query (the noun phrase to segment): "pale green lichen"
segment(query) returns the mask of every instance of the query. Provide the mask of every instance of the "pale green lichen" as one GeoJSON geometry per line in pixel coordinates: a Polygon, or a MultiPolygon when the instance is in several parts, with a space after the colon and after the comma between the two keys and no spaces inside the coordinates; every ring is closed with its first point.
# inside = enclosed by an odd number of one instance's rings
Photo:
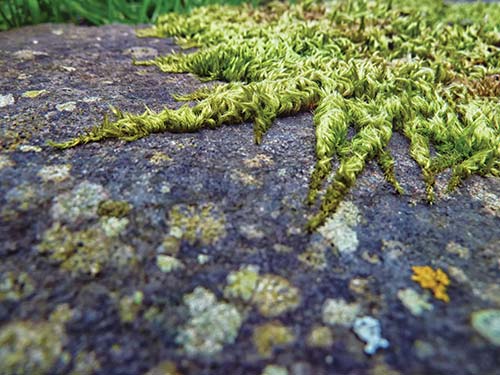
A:
{"type": "Polygon", "coordinates": [[[291,285],[288,280],[278,275],[268,274],[259,275],[259,270],[257,266],[250,265],[248,266],[243,266],[237,271],[231,272],[227,277],[227,285],[224,291],[225,297],[231,299],[239,299],[246,303],[254,305],[263,316],[270,317],[274,317],[293,310],[299,306],[301,298],[299,290],[291,285]]]}
{"type": "Polygon", "coordinates": [[[308,201],[313,204],[323,187],[321,208],[309,221],[309,229],[317,229],[335,211],[369,161],[375,160],[396,192],[403,192],[395,177],[394,159],[387,147],[394,132],[402,134],[410,143],[409,152],[421,169],[428,201],[433,202],[436,175],[451,167],[450,191],[471,174],[500,175],[500,135],[497,79],[500,71],[499,40],[496,20],[500,18],[500,6],[496,4],[446,4],[441,1],[426,0],[412,3],[405,0],[370,1],[319,3],[305,1],[295,4],[271,3],[261,8],[220,6],[201,7],[188,14],[170,14],[159,17],[155,28],[138,30],[140,36],[173,37],[182,48],[197,47],[194,51],[175,53],[135,64],[144,66],[154,65],[165,72],[197,74],[201,79],[225,82],[176,98],[197,103],[155,113],[148,109],[140,116],[114,110],[116,121],[107,120],[75,139],[54,145],[62,149],[111,137],[131,141],[158,132],[188,132],[253,121],[255,142],[260,143],[276,117],[312,110],[316,135],[316,165],[311,177],[308,201]],[[333,173],[333,159],[339,162],[339,168],[333,173]],[[355,132],[352,138],[347,136],[351,129],[355,132]]]}
{"type": "Polygon", "coordinates": [[[260,375],[288,375],[289,373],[286,367],[277,365],[267,365],[263,370],[262,374],[260,375]]]}
{"type": "Polygon", "coordinates": [[[47,93],[47,90],[43,89],[41,90],[33,90],[25,91],[21,96],[25,98],[29,98],[32,99],[47,93]]]}
{"type": "Polygon", "coordinates": [[[292,330],[278,321],[273,321],[259,325],[254,329],[253,338],[254,345],[261,357],[266,358],[270,358],[272,355],[275,348],[289,345],[295,341],[295,336],[292,330]]]}
{"type": "Polygon", "coordinates": [[[119,236],[123,232],[124,232],[129,222],[128,218],[106,217],[100,220],[100,224],[102,229],[104,233],[107,237],[115,237],[119,236]]]}
{"type": "Polygon", "coordinates": [[[433,304],[429,303],[429,299],[427,295],[423,295],[411,288],[407,288],[405,289],[399,290],[397,294],[398,298],[403,304],[413,315],[418,316],[422,315],[425,311],[429,311],[433,309],[433,304]]]}
{"type": "Polygon", "coordinates": [[[314,326],[311,330],[307,338],[307,342],[308,346],[312,347],[327,348],[331,347],[333,343],[333,336],[331,331],[329,327],[323,326],[314,326]]]}
{"type": "Polygon", "coordinates": [[[500,310],[496,309],[484,309],[486,310],[475,311],[471,316],[471,323],[474,329],[482,336],[490,342],[496,346],[500,346],[500,310]]]}
{"type": "Polygon", "coordinates": [[[30,296],[35,290],[34,282],[26,272],[16,272],[10,271],[3,273],[0,277],[0,302],[6,300],[18,301],[23,298],[30,296]]]}
{"type": "Polygon", "coordinates": [[[356,319],[357,315],[359,315],[361,311],[361,306],[357,303],[348,303],[343,299],[327,299],[323,305],[322,312],[322,318],[324,323],[334,326],[334,325],[338,325],[346,327],[351,327],[356,319]]]}
{"type": "Polygon", "coordinates": [[[243,321],[243,317],[233,305],[222,302],[218,302],[214,294],[203,287],[197,287],[193,292],[184,296],[184,303],[188,307],[190,318],[186,324],[180,328],[179,332],[176,338],[176,342],[182,345],[185,352],[189,355],[205,355],[209,356],[220,352],[226,344],[230,344],[234,342],[238,334],[239,329],[243,321]]]}
{"type": "Polygon", "coordinates": [[[121,267],[130,265],[135,262],[135,253],[134,249],[118,240],[115,236],[108,236],[100,224],[96,224],[86,229],[78,231],[72,231],[67,227],[56,222],[52,227],[45,231],[43,235],[42,241],[37,247],[38,253],[48,255],[53,262],[60,265],[62,269],[75,273],[80,273],[89,274],[94,277],[101,272],[106,266],[121,267]]]}
{"type": "Polygon", "coordinates": [[[4,374],[35,375],[44,375],[50,373],[51,368],[59,361],[68,362],[68,356],[63,350],[64,345],[66,344],[67,338],[62,325],[48,322],[17,321],[6,324],[0,330],[0,373],[4,374]]]}
{"type": "Polygon", "coordinates": [[[226,236],[225,223],[225,216],[213,203],[207,203],[194,206],[192,205],[179,204],[172,207],[169,214],[169,218],[170,236],[176,238],[185,240],[192,245],[199,244],[206,246],[215,243],[226,236]]]}
{"type": "Polygon", "coordinates": [[[466,247],[459,244],[453,241],[452,241],[447,244],[446,249],[448,253],[456,255],[464,259],[469,259],[470,257],[470,250],[466,247]]]}
{"type": "Polygon", "coordinates": [[[2,170],[2,169],[14,166],[15,164],[7,155],[1,154],[0,157],[0,170],[2,170]]]}
{"type": "Polygon", "coordinates": [[[98,372],[102,368],[97,358],[97,356],[94,352],[80,351],[74,359],[74,365],[72,370],[68,375],[92,375],[98,372]]]}
{"type": "Polygon", "coordinates": [[[61,165],[50,165],[42,167],[37,174],[44,182],[52,182],[59,183],[69,178],[70,177],[71,165],[69,164],[63,164],[61,165]]]}
{"type": "Polygon", "coordinates": [[[134,321],[137,317],[139,313],[142,308],[143,299],[144,297],[142,291],[136,291],[131,295],[122,297],[119,301],[118,306],[119,304],[119,310],[120,320],[124,323],[130,323],[134,321]]]}
{"type": "Polygon", "coordinates": [[[183,269],[184,265],[181,261],[176,258],[172,256],[166,255],[158,255],[156,258],[156,263],[158,267],[161,271],[165,273],[169,273],[173,271],[183,269]]]}
{"type": "Polygon", "coordinates": [[[74,101],[70,101],[68,102],[67,102],[56,105],[56,109],[59,111],[63,111],[70,112],[74,111],[76,108],[77,103],[74,101]]]}
{"type": "Polygon", "coordinates": [[[54,220],[72,223],[97,217],[97,212],[99,203],[107,198],[107,194],[102,185],[92,183],[88,181],[83,181],[72,190],[64,193],[54,198],[54,203],[51,209],[52,217],[54,220]]]}
{"type": "Polygon", "coordinates": [[[327,267],[327,262],[325,252],[325,248],[322,244],[317,242],[314,242],[309,245],[305,251],[298,256],[299,261],[314,269],[319,270],[325,270],[327,267]]]}
{"type": "Polygon", "coordinates": [[[4,95],[0,95],[0,108],[10,105],[14,104],[15,102],[14,96],[11,94],[8,94],[4,95]]]}
{"type": "Polygon", "coordinates": [[[335,246],[341,254],[349,254],[354,253],[357,249],[359,242],[356,232],[354,228],[359,223],[360,217],[358,208],[351,202],[344,201],[340,203],[336,212],[331,217],[327,219],[324,225],[319,228],[319,231],[323,237],[335,246]]]}

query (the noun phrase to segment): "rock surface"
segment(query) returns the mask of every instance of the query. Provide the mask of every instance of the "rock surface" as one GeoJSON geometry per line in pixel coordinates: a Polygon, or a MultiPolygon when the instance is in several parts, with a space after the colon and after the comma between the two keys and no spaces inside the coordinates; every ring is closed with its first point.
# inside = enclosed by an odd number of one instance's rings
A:
{"type": "Polygon", "coordinates": [[[110,141],[59,151],[45,145],[46,140],[65,140],[101,121],[111,105],[133,113],[177,105],[172,95],[187,93],[202,85],[194,76],[169,74],[131,65],[131,58],[146,58],[178,49],[170,39],[136,39],[133,28],[117,25],[95,28],[60,25],[42,25],[0,33],[0,258],[0,373],[21,373],[178,374],[389,374],[404,373],[491,374],[500,372],[499,326],[500,292],[500,179],[471,177],[452,195],[444,195],[446,174],[438,179],[438,201],[429,207],[418,167],[408,155],[408,142],[395,133],[390,145],[396,160],[396,174],[406,193],[396,196],[375,163],[369,165],[334,217],[316,233],[310,234],[303,229],[313,209],[304,204],[314,160],[314,131],[310,114],[278,119],[259,147],[252,143],[252,124],[190,134],[156,134],[135,142],[110,141]],[[435,298],[431,288],[412,280],[412,266],[429,266],[449,275],[448,303],[435,298]],[[371,327],[364,327],[361,341],[352,328],[354,321],[369,316],[371,327]],[[378,348],[372,356],[363,350],[368,341],[378,348]]]}

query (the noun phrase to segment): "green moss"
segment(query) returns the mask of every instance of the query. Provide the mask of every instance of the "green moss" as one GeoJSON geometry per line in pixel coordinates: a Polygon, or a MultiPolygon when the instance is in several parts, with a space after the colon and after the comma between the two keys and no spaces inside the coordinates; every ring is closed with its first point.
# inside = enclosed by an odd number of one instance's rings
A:
{"type": "Polygon", "coordinates": [[[131,141],[158,132],[188,132],[253,121],[255,142],[260,143],[276,117],[313,110],[316,133],[316,165],[311,177],[308,202],[314,204],[320,191],[324,189],[320,209],[309,222],[309,229],[319,228],[336,209],[370,160],[377,160],[387,180],[398,193],[403,192],[395,177],[394,160],[387,147],[394,132],[402,134],[410,141],[409,153],[421,168],[429,203],[433,201],[436,175],[447,168],[453,170],[447,187],[451,191],[471,174],[500,175],[500,111],[497,80],[500,69],[498,26],[496,22],[500,17],[500,4],[446,4],[440,1],[427,0],[416,2],[405,0],[370,1],[357,0],[313,5],[308,0],[293,6],[277,2],[261,8],[216,6],[197,9],[188,15],[170,14],[160,17],[155,28],[138,31],[140,36],[174,37],[183,48],[198,47],[193,53],[176,53],[136,63],[140,65],[154,65],[165,72],[194,73],[202,79],[227,82],[188,94],[176,99],[196,102],[194,106],[188,105],[155,113],[148,109],[138,116],[114,109],[115,121],[108,120],[74,139],[53,145],[62,149],[111,137],[131,141]],[[333,158],[340,162],[337,171],[332,170],[333,158]],[[350,140],[347,135],[350,128],[355,134],[350,140]]]}

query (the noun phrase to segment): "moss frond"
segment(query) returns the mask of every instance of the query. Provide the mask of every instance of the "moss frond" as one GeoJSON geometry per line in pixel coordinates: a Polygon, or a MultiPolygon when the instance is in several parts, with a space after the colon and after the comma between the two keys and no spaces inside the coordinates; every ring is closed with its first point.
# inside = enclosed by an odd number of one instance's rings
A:
{"type": "Polygon", "coordinates": [[[332,214],[370,160],[377,161],[386,179],[398,193],[404,193],[395,176],[395,161],[387,147],[394,131],[404,135],[410,143],[409,153],[420,167],[429,202],[433,202],[436,175],[449,167],[452,172],[448,187],[450,191],[471,174],[500,175],[500,107],[498,97],[500,86],[500,24],[500,4],[445,4],[439,1],[423,0],[417,3],[409,0],[377,1],[356,0],[347,2],[330,2],[324,5],[305,2],[294,5],[276,2],[260,8],[221,6],[213,6],[195,9],[189,14],[170,14],[160,17],[154,28],[137,31],[140,36],[174,37],[181,47],[198,49],[190,53],[175,53],[148,61],[134,62],[138,65],[153,65],[165,72],[192,73],[207,81],[219,80],[223,82],[176,98],[181,101],[195,101],[194,106],[184,105],[177,109],[165,109],[157,113],[148,110],[139,115],[114,111],[116,120],[106,120],[73,140],[51,144],[61,149],[114,137],[130,141],[158,132],[189,132],[254,121],[254,141],[259,144],[276,118],[308,110],[314,113],[317,161],[311,176],[308,203],[313,204],[322,190],[320,209],[309,222],[309,229],[316,229],[332,214]],[[333,160],[339,161],[339,168],[333,172],[333,160]],[[329,185],[324,187],[327,177],[332,177],[329,185]],[[350,128],[354,136],[348,140],[350,128]]]}

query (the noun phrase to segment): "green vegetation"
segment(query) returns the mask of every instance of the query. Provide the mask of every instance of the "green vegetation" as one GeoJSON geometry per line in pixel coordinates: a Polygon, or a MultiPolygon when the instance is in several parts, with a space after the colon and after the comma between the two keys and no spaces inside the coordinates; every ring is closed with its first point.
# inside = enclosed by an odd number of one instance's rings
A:
{"type": "MultiPolygon", "coordinates": [[[[194,7],[221,3],[233,5],[238,5],[249,0],[88,0],[84,1],[78,0],[1,0],[0,5],[0,31],[5,29],[46,22],[60,23],[65,22],[72,22],[99,25],[116,22],[136,24],[154,22],[162,14],[169,12],[186,12],[194,7]]],[[[259,4],[261,0],[252,0],[251,3],[255,6],[259,4]]]]}
{"type": "Polygon", "coordinates": [[[141,116],[114,110],[115,120],[106,120],[86,133],[66,142],[51,144],[62,149],[113,137],[132,141],[156,132],[190,132],[250,121],[254,122],[255,143],[260,143],[276,117],[307,111],[314,111],[317,162],[311,178],[308,202],[314,205],[321,191],[321,207],[309,222],[309,229],[315,229],[333,214],[369,160],[376,160],[397,193],[403,192],[394,175],[394,160],[387,145],[396,131],[408,139],[410,154],[421,168],[429,202],[433,202],[435,178],[438,173],[450,168],[449,192],[471,174],[500,175],[500,38],[500,4],[447,4],[432,0],[414,1],[399,0],[379,2],[358,0],[323,4],[303,3],[296,5],[273,3],[257,9],[247,6],[214,6],[198,8],[186,15],[171,13],[159,17],[155,27],[137,32],[142,37],[175,37],[178,44],[185,48],[198,47],[194,53],[175,53],[149,61],[136,62],[137,65],[154,65],[165,72],[194,73],[204,80],[217,80],[226,82],[176,98],[182,101],[196,101],[194,106],[185,105],[178,109],[168,109],[155,113],[148,109],[141,116]],[[333,172],[333,159],[339,160],[339,168],[333,172]]]}

